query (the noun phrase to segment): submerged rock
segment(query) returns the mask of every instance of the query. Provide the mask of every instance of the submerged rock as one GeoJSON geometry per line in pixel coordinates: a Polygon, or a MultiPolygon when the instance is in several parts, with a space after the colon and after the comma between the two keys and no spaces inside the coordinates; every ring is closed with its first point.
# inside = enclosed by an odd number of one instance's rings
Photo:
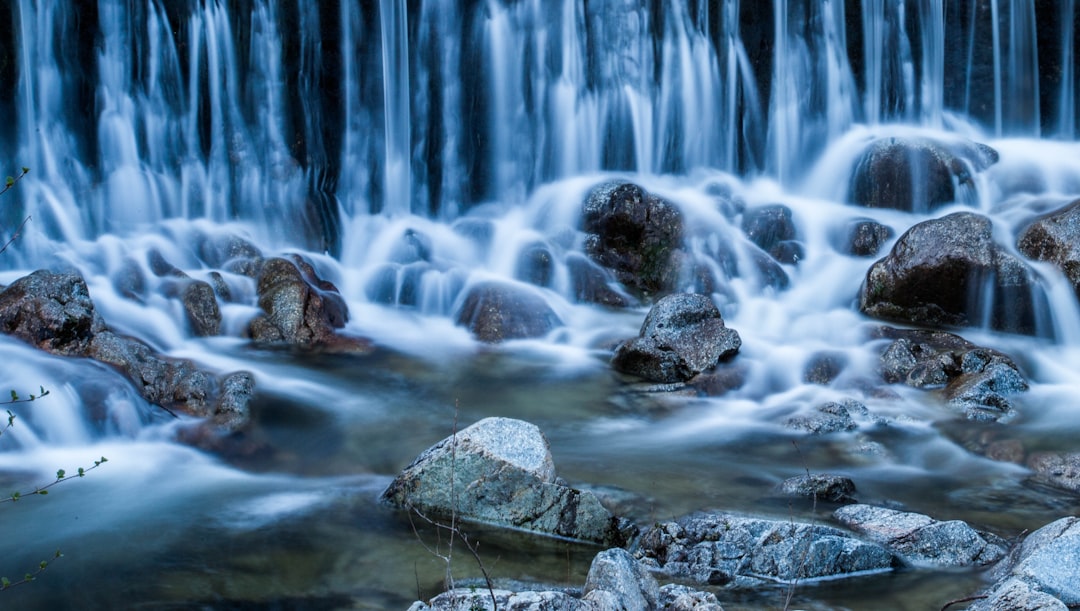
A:
{"type": "Polygon", "coordinates": [[[1000,611],[1018,609],[1062,609],[1080,606],[1080,581],[1077,577],[1077,569],[1080,565],[1080,518],[1069,517],[1060,519],[1033,532],[1006,558],[991,570],[990,576],[999,581],[987,592],[989,597],[976,603],[969,608],[981,611],[1000,611]]]}
{"type": "Polygon", "coordinates": [[[397,476],[381,497],[388,504],[411,511],[415,510],[432,519],[448,519],[455,514],[458,518],[611,546],[623,546],[637,530],[628,522],[611,514],[592,493],[578,490],[558,483],[547,440],[536,426],[523,421],[504,418],[487,418],[445,439],[422,453],[397,476]]]}
{"type": "Polygon", "coordinates": [[[194,334],[201,337],[215,336],[219,334],[222,317],[214,289],[207,281],[193,280],[186,284],[181,294],[181,298],[189,323],[194,334]]]}
{"type": "Polygon", "coordinates": [[[1027,465],[1035,474],[1036,480],[1076,493],[1080,493],[1080,453],[1037,452],[1027,458],[1027,465]]]}
{"type": "Polygon", "coordinates": [[[1026,256],[1036,260],[1050,262],[1057,266],[1070,282],[1076,294],[1080,298],[1080,200],[1076,200],[1069,205],[1033,221],[1020,232],[1017,243],[1018,250],[1026,256]]]}
{"type": "Polygon", "coordinates": [[[344,300],[334,285],[319,278],[314,269],[300,257],[290,260],[282,258],[271,258],[264,263],[259,274],[257,286],[259,306],[263,312],[250,323],[249,334],[253,340],[261,342],[282,342],[303,347],[309,347],[336,342],[336,329],[343,328],[348,319],[348,311],[344,300]]]}
{"type": "Polygon", "coordinates": [[[588,195],[583,207],[583,227],[586,234],[585,253],[600,265],[611,270],[623,285],[642,295],[656,297],[669,293],[676,288],[683,235],[683,218],[678,209],[667,201],[646,192],[640,187],[631,183],[607,183],[597,187],[588,195]]]}
{"type": "Polygon", "coordinates": [[[851,255],[862,257],[876,256],[880,251],[882,246],[894,235],[892,229],[871,219],[855,219],[846,224],[842,229],[834,234],[832,239],[834,247],[840,252],[851,255]]]}
{"type": "Polygon", "coordinates": [[[648,313],[638,337],[623,342],[616,348],[611,365],[619,371],[654,381],[668,383],[685,381],[716,366],[720,361],[734,356],[742,345],[737,331],[726,327],[718,309],[709,296],[681,293],[663,297],[648,313]]]}
{"type": "Polygon", "coordinates": [[[849,201],[870,208],[887,208],[906,211],[927,212],[949,203],[963,199],[959,189],[974,189],[973,175],[995,163],[998,158],[997,152],[988,146],[971,142],[942,142],[919,138],[888,137],[875,140],[869,145],[856,164],[849,187],[849,201]]]}
{"type": "Polygon", "coordinates": [[[986,565],[1001,559],[1007,551],[1007,543],[998,536],[974,530],[967,524],[959,520],[939,521],[924,515],[861,504],[844,506],[834,512],[833,517],[845,526],[888,548],[908,563],[921,566],[957,567],[986,565]]]}
{"type": "Polygon", "coordinates": [[[636,300],[621,289],[609,275],[608,271],[578,253],[572,253],[566,256],[566,265],[574,297],[580,302],[591,303],[613,307],[625,307],[637,304],[636,300]]]}
{"type": "Polygon", "coordinates": [[[802,475],[786,479],[777,488],[778,492],[785,496],[801,498],[808,498],[823,502],[836,503],[854,503],[855,484],[851,479],[845,476],[826,474],[813,474],[811,475],[802,475]]]}
{"type": "Polygon", "coordinates": [[[939,327],[981,326],[985,323],[995,330],[1034,334],[1037,316],[1033,291],[1037,290],[1030,268],[993,241],[990,219],[974,213],[962,212],[917,224],[900,237],[890,254],[876,262],[869,270],[860,291],[859,306],[864,313],[878,318],[939,327]]]}
{"type": "Polygon", "coordinates": [[[506,283],[492,281],[475,284],[468,289],[456,317],[457,324],[465,327],[481,342],[496,343],[508,340],[542,337],[563,323],[543,297],[530,289],[506,283]]]}
{"type": "Polygon", "coordinates": [[[898,564],[894,555],[879,545],[862,541],[836,528],[795,522],[735,516],[730,514],[702,514],[656,525],[641,536],[637,556],[660,572],[676,579],[717,586],[754,587],[776,582],[788,583],[810,579],[842,577],[864,572],[890,570],[898,564]]]}
{"type": "Polygon", "coordinates": [[[804,257],[802,245],[797,241],[798,235],[792,216],[792,212],[790,208],[781,204],[776,204],[745,211],[742,226],[743,231],[752,242],[780,263],[795,264],[804,257]]]}
{"type": "Polygon", "coordinates": [[[792,416],[784,423],[790,428],[804,431],[817,435],[856,430],[857,426],[852,416],[851,411],[864,415],[868,413],[866,406],[854,400],[846,400],[842,402],[828,402],[817,407],[809,414],[792,416]]]}

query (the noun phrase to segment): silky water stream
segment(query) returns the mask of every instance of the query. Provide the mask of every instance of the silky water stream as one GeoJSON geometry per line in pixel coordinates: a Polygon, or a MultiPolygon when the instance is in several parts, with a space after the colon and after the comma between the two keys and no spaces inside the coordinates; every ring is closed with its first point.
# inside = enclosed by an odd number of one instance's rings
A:
{"type": "MultiPolygon", "coordinates": [[[[36,581],[0,593],[0,607],[53,609],[404,609],[445,589],[445,564],[428,550],[437,534],[377,502],[389,480],[422,450],[481,417],[502,416],[532,421],[547,435],[559,474],[573,485],[600,489],[641,526],[711,508],[787,519],[828,521],[826,510],[776,497],[776,483],[807,472],[847,474],[864,502],[888,502],[941,519],[961,519],[1010,539],[1079,510],[1076,495],[1031,481],[1027,469],[973,452],[980,435],[1003,435],[1029,448],[1076,451],[1080,423],[1080,308],[1060,271],[1033,262],[1049,310],[1034,338],[969,327],[954,332],[1013,356],[1032,384],[1007,424],[970,423],[930,392],[892,385],[890,395],[863,392],[859,381],[876,379],[882,342],[867,339],[876,322],[856,310],[858,291],[873,260],[840,253],[834,233],[854,218],[871,218],[894,229],[880,256],[915,223],[963,209],[990,216],[1000,243],[1012,250],[1018,227],[1080,194],[1080,146],[1075,143],[1073,2],[1066,2],[1051,35],[1034,36],[1034,3],[993,3],[996,26],[961,2],[923,2],[907,14],[871,2],[665,3],[486,2],[463,8],[444,3],[136,2],[104,0],[94,3],[9,2],[11,34],[1,67],[19,86],[0,100],[15,119],[3,156],[32,169],[8,194],[7,226],[33,216],[2,261],[4,285],[36,268],[77,269],[86,279],[96,307],[110,328],[217,372],[250,371],[256,382],[251,428],[238,444],[207,452],[176,441],[181,422],[141,398],[120,374],[94,361],[53,356],[0,336],[0,388],[48,396],[8,406],[16,420],[0,439],[0,490],[31,491],[65,468],[69,478],[44,495],[2,504],[0,572],[13,580],[51,560],[36,581]],[[685,217],[687,251],[712,265],[720,284],[712,297],[744,343],[736,359],[744,383],[719,397],[642,392],[608,366],[613,342],[637,334],[648,306],[614,309],[581,303],[571,287],[565,257],[582,251],[581,206],[592,187],[609,180],[631,181],[676,205],[685,217]],[[370,354],[323,354],[249,343],[243,330],[258,310],[253,279],[208,267],[197,254],[202,240],[239,235],[267,254],[300,253],[341,290],[351,314],[343,333],[372,340],[370,354]],[[1001,156],[953,203],[927,214],[850,206],[848,187],[858,154],[876,137],[968,138],[992,146],[1001,156]],[[490,279],[522,284],[521,253],[538,243],[552,252],[549,283],[538,290],[564,323],[545,337],[482,345],[453,320],[468,285],[490,279]],[[219,337],[193,337],[179,302],[150,268],[158,255],[196,279],[219,270],[230,289],[219,337]],[[755,249],[741,229],[742,210],[777,202],[791,208],[802,256],[780,267],[788,282],[758,272],[755,249]],[[869,412],[853,431],[811,436],[783,425],[790,417],[845,397],[864,402],[869,412]],[[804,383],[804,366],[824,350],[848,363],[832,385],[804,383]],[[1035,52],[1059,58],[1056,79],[1025,84],[1018,77],[1035,52]],[[122,290],[134,264],[146,284],[137,300],[122,290]],[[103,457],[109,460],[80,479],[71,475],[103,457]]],[[[797,585],[792,608],[935,609],[984,586],[980,572],[904,569],[892,573],[797,585]]],[[[596,548],[470,525],[486,569],[495,579],[580,588],[596,548]]],[[[782,608],[788,586],[718,594],[726,609],[782,608]]],[[[480,576],[474,559],[458,548],[452,571],[458,580],[480,576]]]]}

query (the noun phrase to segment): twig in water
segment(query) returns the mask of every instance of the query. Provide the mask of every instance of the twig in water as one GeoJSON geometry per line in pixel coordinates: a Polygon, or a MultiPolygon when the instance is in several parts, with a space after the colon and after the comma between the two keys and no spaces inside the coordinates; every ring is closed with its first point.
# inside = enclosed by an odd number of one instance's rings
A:
{"type": "Polygon", "coordinates": [[[940,611],[945,611],[952,605],[975,601],[976,600],[981,600],[989,597],[986,595],[978,595],[950,601],[943,606],[940,611]]]}
{"type": "MultiPolygon", "coordinates": [[[[799,561],[794,578],[788,589],[785,599],[785,603],[783,609],[786,611],[790,608],[796,588],[799,582],[799,577],[806,564],[810,550],[813,543],[813,531],[808,532],[808,540],[799,561]]],[[[808,483],[811,483],[812,478],[807,464],[796,441],[793,439],[791,442],[800,458],[802,462],[808,478],[808,483]]],[[[812,515],[816,515],[817,493],[814,489],[812,501],[812,515]]],[[[792,525],[794,528],[794,521],[792,517],[792,525]]],[[[792,511],[789,504],[789,512],[792,511]]]]}

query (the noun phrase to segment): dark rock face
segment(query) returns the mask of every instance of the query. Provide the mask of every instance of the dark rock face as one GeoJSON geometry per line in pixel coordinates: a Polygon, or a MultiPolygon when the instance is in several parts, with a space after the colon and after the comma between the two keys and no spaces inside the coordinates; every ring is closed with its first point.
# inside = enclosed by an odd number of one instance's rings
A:
{"type": "Polygon", "coordinates": [[[881,370],[883,379],[890,383],[902,382],[917,388],[942,388],[946,401],[973,420],[998,420],[1012,415],[1014,410],[1008,396],[1028,390],[1028,384],[1011,358],[999,352],[978,346],[954,334],[939,331],[894,329],[885,327],[879,330],[880,336],[894,340],[881,355],[881,370]]]}
{"type": "Polygon", "coordinates": [[[591,303],[613,307],[627,307],[635,304],[636,300],[616,286],[607,271],[582,255],[571,253],[566,257],[566,264],[574,296],[579,302],[591,303]]]}
{"type": "Polygon", "coordinates": [[[857,219],[852,221],[833,237],[833,244],[839,252],[861,257],[871,257],[877,255],[886,241],[893,237],[893,230],[887,226],[869,219],[857,219]]]}
{"type": "Polygon", "coordinates": [[[650,297],[661,296],[673,290],[677,280],[683,233],[683,218],[677,208],[663,199],[647,193],[639,186],[629,183],[608,183],[595,188],[586,199],[583,211],[583,228],[586,233],[585,252],[594,261],[612,271],[618,281],[631,290],[650,297]]]}
{"type": "Polygon", "coordinates": [[[1027,225],[1019,234],[1017,246],[1021,253],[1035,260],[1051,262],[1061,270],[1072,285],[1076,293],[1080,298],[1080,199],[1063,208],[1040,218],[1027,225]]]}
{"type": "Polygon", "coordinates": [[[516,266],[515,277],[531,284],[543,287],[550,287],[554,271],[554,258],[550,249],[546,244],[536,243],[528,246],[519,253],[516,266]]]}
{"type": "Polygon", "coordinates": [[[1071,608],[1080,605],[1080,581],[1076,577],[1076,567],[1080,566],[1080,518],[1068,517],[1060,519],[1033,532],[1004,560],[991,571],[990,576],[999,581],[990,589],[989,597],[971,608],[983,611],[1013,609],[1058,609],[1071,608]]]}
{"type": "Polygon", "coordinates": [[[960,187],[973,188],[972,175],[988,167],[997,161],[997,152],[987,146],[973,143],[946,143],[920,139],[896,138],[882,138],[872,142],[857,163],[849,188],[849,200],[864,207],[885,208],[917,212],[926,212],[960,199],[958,191],[960,187]]]}
{"type": "Polygon", "coordinates": [[[268,259],[262,267],[257,283],[258,303],[263,312],[250,323],[249,334],[255,341],[270,342],[283,342],[305,347],[334,342],[335,330],[344,326],[348,319],[347,306],[335,287],[330,283],[319,278],[311,266],[298,257],[295,261],[279,258],[268,259]]]}
{"type": "Polygon", "coordinates": [[[742,225],[743,231],[753,243],[781,263],[794,264],[804,257],[802,245],[796,242],[798,236],[790,208],[781,204],[777,204],[745,211],[742,225]]]}
{"type": "Polygon", "coordinates": [[[678,579],[716,586],[753,587],[775,582],[842,577],[856,572],[891,569],[898,563],[893,554],[878,545],[861,541],[836,528],[795,522],[742,517],[726,514],[705,514],[658,524],[641,536],[637,556],[660,572],[678,579]]]}
{"type": "Polygon", "coordinates": [[[395,479],[382,495],[384,501],[403,509],[416,510],[433,519],[449,519],[454,512],[459,519],[466,519],[560,537],[613,546],[623,546],[637,529],[605,509],[594,494],[557,484],[554,466],[546,439],[536,426],[522,421],[503,418],[487,418],[447,438],[425,451],[395,479]]]}
{"type": "Polygon", "coordinates": [[[778,487],[778,491],[785,496],[801,498],[810,498],[817,501],[833,503],[854,503],[855,484],[849,477],[827,474],[811,474],[798,476],[786,479],[778,487]]]}
{"type": "Polygon", "coordinates": [[[196,280],[188,283],[182,291],[181,298],[188,320],[195,335],[203,337],[219,335],[222,316],[213,287],[207,282],[196,280]]]}
{"type": "Polygon", "coordinates": [[[952,567],[981,566],[995,562],[1004,556],[1008,548],[1007,543],[997,536],[975,530],[961,520],[938,521],[925,515],[860,504],[842,507],[834,512],[834,518],[847,527],[888,548],[907,562],[915,565],[952,567]]]}
{"type": "Polygon", "coordinates": [[[263,261],[263,254],[254,244],[238,236],[229,234],[208,237],[199,244],[199,256],[210,268],[221,268],[253,278],[257,278],[263,261]]]}
{"type": "Polygon", "coordinates": [[[104,323],[95,310],[86,284],[82,277],[74,273],[55,273],[39,270],[14,282],[0,293],[0,330],[50,353],[69,356],[79,356],[86,353],[94,336],[105,329],[104,323]]]}
{"type": "Polygon", "coordinates": [[[616,370],[655,381],[667,383],[685,381],[713,367],[722,360],[734,356],[742,344],[737,332],[726,327],[719,311],[709,296],[682,293],[667,296],[658,301],[646,317],[639,336],[621,343],[616,349],[611,364],[616,370]]]}
{"type": "Polygon", "coordinates": [[[470,287],[456,316],[457,324],[468,328],[479,341],[495,344],[507,340],[542,337],[563,323],[542,297],[530,290],[509,284],[497,282],[483,282],[470,287]]]}
{"type": "Polygon", "coordinates": [[[901,236],[889,255],[875,263],[870,269],[860,292],[860,310],[871,316],[923,325],[955,327],[988,324],[993,329],[1030,334],[1035,332],[1036,309],[1033,298],[1034,283],[1029,267],[993,242],[990,220],[980,215],[963,212],[920,223],[901,236]]]}

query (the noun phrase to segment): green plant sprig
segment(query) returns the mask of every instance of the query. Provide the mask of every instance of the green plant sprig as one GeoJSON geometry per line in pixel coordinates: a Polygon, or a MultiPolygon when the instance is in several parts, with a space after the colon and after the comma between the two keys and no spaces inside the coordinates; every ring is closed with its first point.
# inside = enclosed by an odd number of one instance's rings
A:
{"type": "MultiPolygon", "coordinates": [[[[51,391],[45,390],[42,385],[39,389],[39,394],[35,395],[31,394],[27,397],[21,397],[16,391],[12,390],[10,395],[10,399],[1,403],[0,404],[5,404],[26,403],[35,401],[40,398],[49,395],[51,391]]],[[[7,410],[7,420],[6,425],[0,428],[0,437],[9,429],[13,427],[16,416],[12,411],[7,410]]]]}
{"type": "MultiPolygon", "coordinates": [[[[42,560],[35,571],[27,572],[20,581],[12,581],[6,577],[0,577],[0,592],[20,585],[22,585],[33,581],[50,566],[50,561],[42,560]]],[[[59,559],[64,556],[58,549],[51,560],[54,561],[59,559]]]]}
{"type": "MultiPolygon", "coordinates": [[[[62,482],[71,480],[64,469],[59,469],[56,473],[56,477],[53,482],[37,488],[30,492],[24,493],[17,491],[12,493],[6,497],[0,498],[0,503],[9,502],[16,502],[26,497],[37,495],[43,496],[49,494],[48,490],[62,482]]],[[[76,477],[82,478],[88,473],[107,462],[107,458],[103,456],[98,460],[94,461],[93,466],[88,468],[79,467],[76,473],[76,477]]]]}
{"type": "Polygon", "coordinates": [[[30,170],[26,167],[21,167],[21,173],[17,176],[7,176],[2,189],[0,189],[0,195],[2,195],[12,188],[13,188],[16,183],[28,174],[30,170]]]}

